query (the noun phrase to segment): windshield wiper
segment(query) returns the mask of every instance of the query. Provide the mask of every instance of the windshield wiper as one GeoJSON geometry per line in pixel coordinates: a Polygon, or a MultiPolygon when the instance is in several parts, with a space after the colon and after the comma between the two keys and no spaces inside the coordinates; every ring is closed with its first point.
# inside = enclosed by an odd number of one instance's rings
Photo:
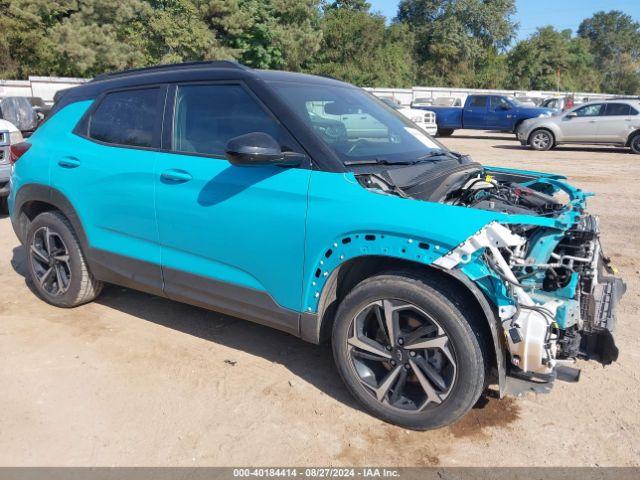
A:
{"type": "Polygon", "coordinates": [[[382,158],[370,158],[372,159],[358,160],[348,160],[344,161],[344,165],[349,166],[356,165],[411,165],[417,162],[413,161],[390,161],[386,159],[382,158]]]}
{"type": "Polygon", "coordinates": [[[442,150],[435,150],[437,151],[432,151],[418,158],[415,163],[427,160],[430,160],[439,157],[451,158],[458,159],[459,156],[450,151],[442,150]]]}

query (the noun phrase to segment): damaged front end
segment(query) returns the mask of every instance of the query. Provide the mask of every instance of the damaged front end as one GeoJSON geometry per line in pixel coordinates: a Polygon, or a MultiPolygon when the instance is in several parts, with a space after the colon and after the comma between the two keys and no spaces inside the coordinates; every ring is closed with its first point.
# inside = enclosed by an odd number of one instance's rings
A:
{"type": "MultiPolygon", "coordinates": [[[[525,195],[528,214],[519,211],[525,202],[508,202],[507,209],[519,209],[500,220],[491,223],[436,261],[436,265],[446,269],[459,268],[476,282],[496,306],[503,329],[511,365],[510,374],[530,379],[550,380],[560,371],[576,380],[578,372],[556,368],[575,363],[577,358],[596,359],[606,366],[616,360],[619,354],[612,335],[615,327],[617,305],[626,288],[602,250],[599,235],[598,218],[585,212],[587,194],[552,176],[507,170],[483,171],[477,181],[494,186],[489,188],[491,195],[503,188],[511,190],[516,199],[525,195]]],[[[479,202],[500,202],[499,197],[479,202]]]]}
{"type": "Polygon", "coordinates": [[[361,184],[367,188],[405,197],[494,212],[493,221],[435,261],[435,265],[447,270],[458,269],[474,282],[494,305],[503,329],[509,376],[545,384],[557,377],[576,381],[580,372],[567,367],[580,358],[597,360],[606,366],[617,359],[618,351],[612,335],[616,321],[616,307],[626,288],[601,248],[598,219],[586,212],[586,200],[591,195],[566,183],[561,176],[517,170],[483,167],[475,163],[460,160],[447,166],[441,163],[419,170],[418,166],[358,176],[361,184]]]}

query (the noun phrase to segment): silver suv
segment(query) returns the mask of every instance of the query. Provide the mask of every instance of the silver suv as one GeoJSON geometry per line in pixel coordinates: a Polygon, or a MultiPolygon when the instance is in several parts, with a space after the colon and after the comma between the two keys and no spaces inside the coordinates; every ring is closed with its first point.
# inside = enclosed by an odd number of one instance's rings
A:
{"type": "Polygon", "coordinates": [[[634,153],[640,153],[640,100],[617,100],[591,102],[576,107],[564,113],[551,117],[530,119],[523,122],[518,129],[517,138],[523,145],[527,145],[536,150],[548,150],[559,144],[601,144],[630,147],[634,153]]]}

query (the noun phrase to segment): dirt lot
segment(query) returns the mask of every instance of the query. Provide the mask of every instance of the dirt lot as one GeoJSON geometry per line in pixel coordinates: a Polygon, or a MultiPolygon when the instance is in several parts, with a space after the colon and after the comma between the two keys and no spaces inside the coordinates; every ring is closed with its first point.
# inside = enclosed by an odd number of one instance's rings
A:
{"type": "Polygon", "coordinates": [[[117,287],[108,287],[97,302],[72,310],[60,310],[35,299],[25,280],[25,256],[6,218],[0,219],[0,430],[0,465],[365,465],[407,466],[422,465],[473,466],[524,465],[640,465],[640,354],[638,350],[640,294],[640,156],[610,148],[561,148],[544,154],[521,149],[512,136],[467,132],[444,140],[448,146],[488,164],[554,171],[568,175],[574,183],[599,195],[590,202],[591,210],[601,216],[604,244],[629,286],[620,311],[617,339],[621,352],[619,362],[607,368],[583,362],[582,382],[575,384],[557,383],[551,394],[481,401],[468,416],[452,427],[420,434],[387,425],[360,411],[343,387],[333,367],[329,348],[310,345],[290,336],[257,325],[117,287]]]}

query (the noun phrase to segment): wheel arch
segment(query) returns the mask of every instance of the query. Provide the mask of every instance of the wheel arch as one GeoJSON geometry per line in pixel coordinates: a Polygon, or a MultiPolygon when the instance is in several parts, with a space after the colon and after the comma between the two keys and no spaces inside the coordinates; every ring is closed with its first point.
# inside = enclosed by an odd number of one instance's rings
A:
{"type": "Polygon", "coordinates": [[[527,144],[529,145],[531,144],[531,140],[535,132],[542,130],[546,131],[551,134],[553,141],[553,145],[556,145],[558,142],[558,135],[551,127],[547,125],[543,125],[543,126],[536,127],[530,132],[528,137],[527,140],[527,144]]]}
{"type": "Polygon", "coordinates": [[[429,277],[437,281],[442,291],[449,294],[456,301],[478,313],[481,320],[472,326],[481,338],[477,340],[486,342],[490,355],[488,368],[491,380],[499,385],[500,395],[503,395],[506,384],[506,360],[502,337],[499,332],[498,318],[495,310],[482,292],[468,277],[458,270],[446,270],[412,260],[378,255],[364,255],[347,260],[332,271],[323,287],[319,298],[317,314],[303,314],[301,321],[301,338],[314,343],[324,343],[330,339],[335,313],[340,302],[353,287],[366,278],[385,272],[400,271],[414,276],[429,277]]]}
{"type": "Polygon", "coordinates": [[[39,184],[25,184],[16,193],[12,218],[12,222],[13,228],[21,243],[24,243],[30,222],[39,214],[47,211],[58,210],[67,218],[73,227],[84,250],[88,244],[85,232],[77,212],[68,199],[62,192],[52,187],[39,184]]]}
{"type": "Polygon", "coordinates": [[[640,134],[640,129],[637,129],[635,130],[629,134],[626,142],[626,146],[629,147],[631,146],[631,141],[632,143],[633,138],[640,134]]]}

